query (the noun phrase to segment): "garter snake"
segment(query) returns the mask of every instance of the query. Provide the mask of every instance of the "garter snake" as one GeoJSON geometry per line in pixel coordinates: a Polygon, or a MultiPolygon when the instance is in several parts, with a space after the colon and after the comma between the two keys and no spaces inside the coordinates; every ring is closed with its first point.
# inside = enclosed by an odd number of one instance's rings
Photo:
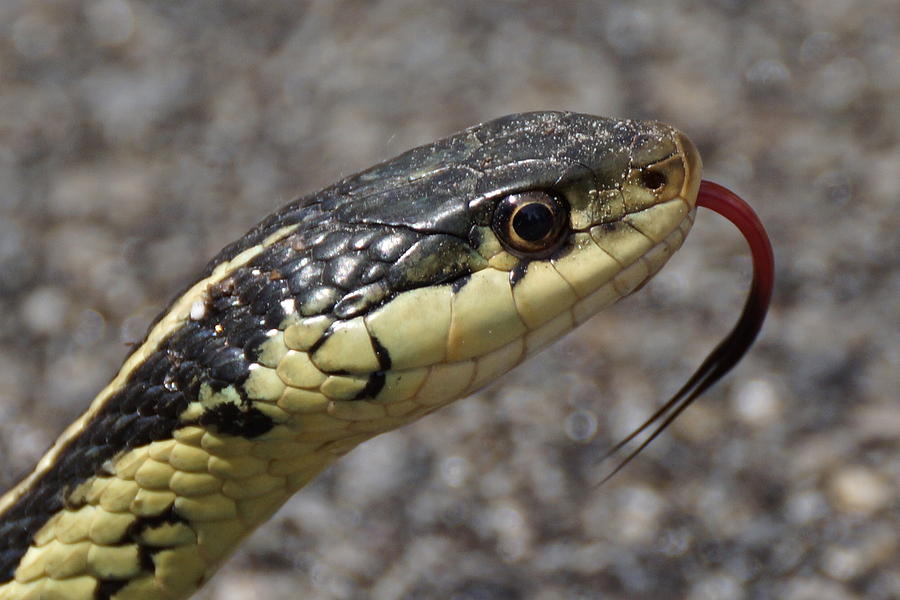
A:
{"type": "Polygon", "coordinates": [[[191,286],[170,303],[83,415],[66,429],[29,475],[0,499],[0,599],[185,598],[198,588],[243,538],[325,467],[367,439],[410,422],[476,390],[646,282],[681,245],[693,222],[701,168],[697,151],[685,136],[667,125],[556,112],[509,115],[412,150],[287,205],[220,252],[191,286]]]}

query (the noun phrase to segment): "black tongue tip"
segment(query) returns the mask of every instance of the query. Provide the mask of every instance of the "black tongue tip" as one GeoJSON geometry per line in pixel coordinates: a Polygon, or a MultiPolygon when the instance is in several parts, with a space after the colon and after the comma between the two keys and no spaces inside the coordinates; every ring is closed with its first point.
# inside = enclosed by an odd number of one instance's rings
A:
{"type": "Polygon", "coordinates": [[[751,250],[753,266],[753,276],[750,290],[741,315],[732,331],[720,342],[678,392],[673,396],[642,424],[608,451],[600,461],[605,461],[617,453],[633,440],[655,425],[646,439],[641,442],[637,448],[625,456],[610,473],[601,480],[601,484],[606,482],[623,468],[659,435],[698,397],[720,379],[738,363],[753,343],[761,329],[771,301],[774,282],[774,259],[772,247],[766,231],[755,212],[745,201],[723,186],[705,180],[700,183],[697,205],[715,211],[733,223],[743,234],[751,250]]]}

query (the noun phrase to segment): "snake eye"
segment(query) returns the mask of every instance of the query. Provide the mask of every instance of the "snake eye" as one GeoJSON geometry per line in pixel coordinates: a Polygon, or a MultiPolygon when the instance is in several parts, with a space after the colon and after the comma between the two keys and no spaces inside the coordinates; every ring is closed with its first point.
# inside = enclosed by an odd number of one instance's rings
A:
{"type": "Polygon", "coordinates": [[[564,201],[555,195],[542,191],[529,191],[510,195],[502,199],[495,211],[493,227],[495,232],[510,252],[517,255],[544,255],[556,248],[564,237],[568,213],[567,207],[564,201]]]}

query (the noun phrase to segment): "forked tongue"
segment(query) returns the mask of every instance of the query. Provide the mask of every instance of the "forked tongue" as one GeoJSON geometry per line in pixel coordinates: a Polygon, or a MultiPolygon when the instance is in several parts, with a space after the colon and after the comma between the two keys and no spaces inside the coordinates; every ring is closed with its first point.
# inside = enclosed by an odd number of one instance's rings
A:
{"type": "Polygon", "coordinates": [[[617,453],[638,436],[648,431],[649,435],[608,474],[601,480],[601,484],[607,481],[622,469],[670,425],[691,403],[720,379],[738,363],[753,343],[762,327],[772,296],[774,276],[774,261],[772,247],[765,229],[756,214],[748,204],[728,189],[715,183],[703,180],[700,185],[696,205],[713,210],[731,221],[742,232],[752,252],[753,274],[751,288],[739,320],[732,330],[707,357],[680,390],[641,425],[607,452],[601,460],[605,461],[617,453]]]}

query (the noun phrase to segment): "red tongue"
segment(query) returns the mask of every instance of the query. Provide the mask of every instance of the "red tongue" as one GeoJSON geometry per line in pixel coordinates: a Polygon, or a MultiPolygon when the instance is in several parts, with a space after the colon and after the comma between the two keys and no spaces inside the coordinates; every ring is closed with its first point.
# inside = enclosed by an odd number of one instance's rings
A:
{"type": "Polygon", "coordinates": [[[751,207],[731,191],[715,183],[703,180],[700,185],[697,205],[713,210],[731,221],[742,232],[751,249],[753,265],[753,276],[751,288],[741,316],[733,329],[707,357],[696,371],[677,393],[641,425],[604,455],[602,460],[606,460],[650,427],[656,425],[647,438],[618,464],[615,469],[601,480],[601,484],[607,481],[632,460],[684,411],[694,400],[721,378],[739,362],[756,338],[763,324],[772,297],[774,278],[774,261],[772,247],[764,227],[751,207]]]}

